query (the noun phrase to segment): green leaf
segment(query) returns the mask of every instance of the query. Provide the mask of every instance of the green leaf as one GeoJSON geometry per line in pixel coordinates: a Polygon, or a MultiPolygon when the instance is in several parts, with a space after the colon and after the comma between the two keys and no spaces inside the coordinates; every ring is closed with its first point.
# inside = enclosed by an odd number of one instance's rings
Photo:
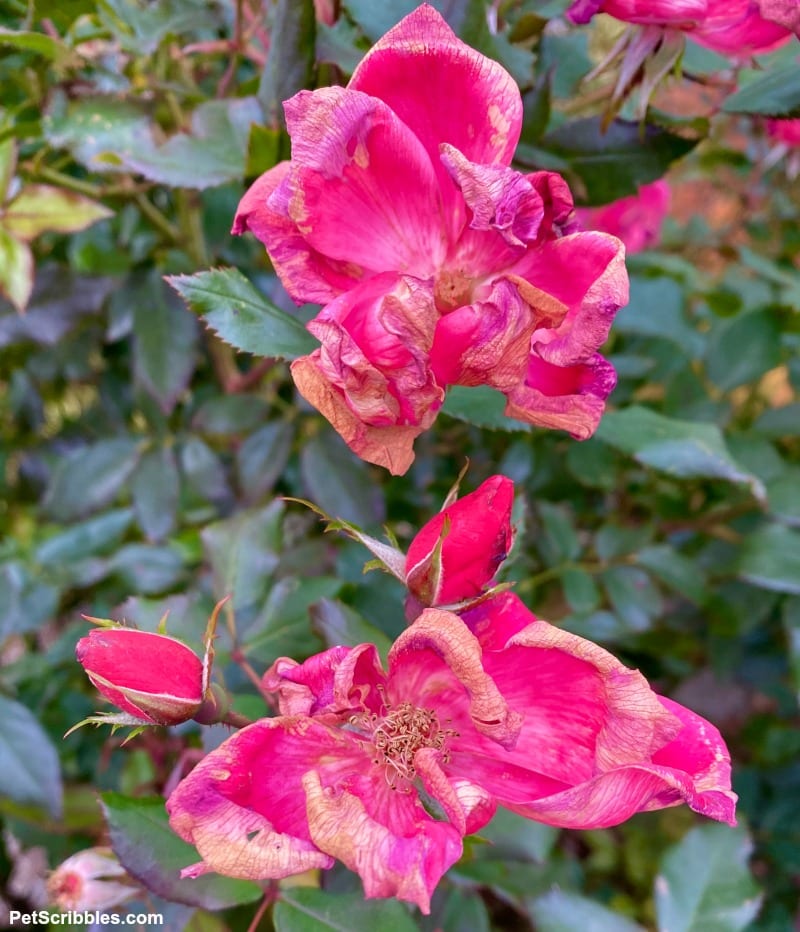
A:
{"type": "Polygon", "coordinates": [[[28,241],[45,232],[66,233],[79,232],[99,220],[113,216],[113,212],[103,205],[75,192],[48,185],[32,184],[23,187],[19,194],[5,207],[2,216],[2,224],[10,232],[22,241],[28,241]]]}
{"type": "Polygon", "coordinates": [[[594,611],[598,607],[600,600],[600,594],[593,576],[581,568],[575,567],[566,567],[560,575],[560,579],[564,591],[564,595],[572,610],[579,613],[586,613],[594,611]]]}
{"type": "Polygon", "coordinates": [[[266,300],[237,269],[223,268],[201,272],[193,275],[170,276],[166,280],[183,298],[194,313],[200,314],[208,325],[223,340],[238,349],[259,356],[293,359],[312,352],[318,343],[299,321],[266,300]]]}
{"type": "Polygon", "coordinates": [[[794,596],[785,599],[783,609],[783,625],[786,636],[788,648],[788,658],[792,684],[798,700],[800,702],[800,597],[794,596]]]}
{"type": "Polygon", "coordinates": [[[126,589],[132,593],[151,595],[162,593],[173,588],[183,579],[184,569],[182,557],[177,550],[165,545],[157,546],[142,544],[128,544],[117,551],[110,563],[111,568],[122,579],[126,589]]]}
{"type": "Polygon", "coordinates": [[[623,410],[606,414],[596,433],[597,437],[614,448],[632,455],[638,462],[678,478],[716,478],[748,486],[752,494],[759,500],[765,499],[765,489],[758,478],[744,471],[729,453],[720,430],[715,424],[690,422],[668,417],[641,406],[632,406],[623,410]]]}
{"type": "Polygon", "coordinates": [[[552,826],[532,821],[500,806],[490,822],[479,831],[479,836],[492,844],[491,857],[500,855],[530,860],[540,864],[545,863],[549,857],[557,840],[560,830],[552,826]]]}
{"type": "Polygon", "coordinates": [[[44,808],[55,818],[60,818],[62,807],[62,785],[58,755],[50,739],[32,713],[24,705],[0,695],[0,771],[2,778],[0,785],[0,795],[18,803],[29,804],[44,808]]]}
{"type": "Polygon", "coordinates": [[[133,512],[129,507],[112,510],[77,524],[48,538],[39,545],[35,552],[35,560],[41,564],[55,566],[65,563],[73,562],[111,550],[122,540],[132,523],[133,512]]]}
{"type": "Polygon", "coordinates": [[[639,276],[630,276],[630,303],[621,309],[615,318],[614,325],[615,332],[669,340],[678,346],[692,359],[702,355],[705,339],[689,321],[684,312],[685,298],[684,290],[678,282],[668,277],[646,278],[639,276]]]}
{"type": "Polygon", "coordinates": [[[617,566],[606,570],[600,575],[614,612],[629,630],[636,632],[647,630],[650,626],[652,619],[659,616],[663,610],[663,603],[657,589],[653,585],[647,573],[637,567],[627,566],[617,566]]]}
{"type": "Polygon", "coordinates": [[[677,552],[667,544],[644,547],[633,554],[636,562],[647,569],[678,593],[700,605],[704,604],[710,596],[703,573],[695,561],[677,552]]]}
{"type": "Polygon", "coordinates": [[[719,389],[726,392],[746,383],[756,381],[766,372],[779,364],[781,355],[781,337],[778,322],[774,314],[766,309],[742,314],[718,324],[712,332],[706,363],[709,376],[719,389]],[[747,347],[747,353],[741,351],[741,347],[747,347]]]}
{"type": "Polygon", "coordinates": [[[52,585],[52,579],[47,583],[39,581],[21,561],[13,560],[0,565],[0,645],[11,635],[33,631],[52,619],[58,608],[60,591],[52,585]]]}
{"type": "Polygon", "coordinates": [[[384,519],[384,505],[380,489],[369,481],[369,468],[349,450],[332,430],[324,429],[307,443],[301,453],[301,467],[304,484],[311,499],[324,511],[364,528],[374,527],[381,524],[384,519]]]}
{"type": "Polygon", "coordinates": [[[793,526],[800,526],[800,467],[789,467],[784,474],[772,480],[767,482],[767,489],[770,513],[783,522],[793,526]]]}
{"type": "Polygon", "coordinates": [[[688,153],[697,144],[697,140],[683,138],[656,127],[617,119],[605,130],[602,117],[597,116],[566,123],[544,136],[542,146],[568,163],[570,169],[584,183],[587,204],[604,204],[636,192],[640,186],[662,178],[671,164],[688,153]]]}
{"type": "Polygon", "coordinates": [[[541,501],[535,506],[541,523],[541,534],[537,536],[537,547],[543,555],[548,566],[558,566],[577,557],[581,550],[581,546],[570,511],[564,506],[541,501]]]}
{"type": "Polygon", "coordinates": [[[200,189],[242,179],[245,174],[248,143],[251,124],[262,122],[261,111],[254,97],[223,100],[210,100],[199,105],[192,113],[190,133],[176,133],[162,145],[156,145],[151,131],[136,138],[131,145],[116,149],[119,157],[127,168],[140,173],[150,180],[170,186],[200,189]]]}
{"type": "Polygon", "coordinates": [[[34,265],[33,256],[28,245],[0,226],[0,292],[7,296],[18,312],[24,311],[30,298],[34,281],[34,265]]]}
{"type": "Polygon", "coordinates": [[[126,299],[132,305],[134,342],[134,371],[136,379],[158,403],[163,414],[169,414],[190,381],[195,368],[198,333],[197,321],[171,292],[167,291],[162,281],[152,274],[141,280],[134,280],[126,291],[126,299]]]}
{"type": "Polygon", "coordinates": [[[313,0],[279,0],[274,10],[270,32],[271,40],[269,52],[258,90],[258,100],[261,105],[265,122],[274,129],[284,125],[282,103],[300,90],[310,86],[315,64],[315,34],[316,20],[313,0]]]}
{"type": "Polygon", "coordinates": [[[294,425],[287,421],[274,421],[266,424],[246,438],[236,451],[235,465],[238,484],[243,495],[248,502],[255,502],[271,489],[284,470],[290,454],[294,435],[294,425]]]}
{"type": "Polygon", "coordinates": [[[312,622],[321,633],[329,648],[340,645],[355,646],[364,643],[374,644],[382,657],[386,658],[392,642],[383,632],[365,619],[357,612],[340,601],[326,598],[322,598],[310,608],[312,622]]]}
{"type": "Polygon", "coordinates": [[[175,455],[172,447],[162,446],[144,454],[133,475],[132,484],[133,505],[138,523],[147,538],[152,541],[160,541],[167,537],[175,527],[180,490],[180,479],[175,455]]]}
{"type": "Polygon", "coordinates": [[[58,65],[63,66],[76,59],[75,53],[56,38],[40,33],[29,31],[14,31],[0,26],[0,46],[31,52],[49,59],[58,65]]]}
{"type": "Polygon", "coordinates": [[[273,912],[273,920],[276,932],[352,932],[356,929],[390,930],[394,932],[415,932],[417,927],[402,904],[396,900],[365,900],[362,894],[332,894],[321,890],[299,886],[282,890],[273,912]]]}
{"type": "Polygon", "coordinates": [[[42,506],[49,515],[57,521],[69,521],[82,517],[111,503],[135,469],[140,453],[138,441],[131,438],[115,438],[100,441],[73,453],[60,461],[54,469],[42,506]]]}
{"type": "Polygon", "coordinates": [[[723,111],[731,113],[743,113],[776,117],[800,117],[800,74],[795,64],[773,69],[761,77],[757,78],[727,97],[722,106],[723,111]]]}
{"type": "Polygon", "coordinates": [[[530,914],[536,925],[537,932],[644,932],[643,927],[624,916],[592,900],[574,893],[556,889],[528,903],[530,914]]]}
{"type": "Polygon", "coordinates": [[[800,533],[778,524],[771,524],[749,535],[743,543],[738,568],[739,575],[750,583],[765,589],[799,595],[800,591],[800,533]]]}
{"type": "Polygon", "coordinates": [[[530,425],[504,415],[506,400],[502,393],[488,386],[467,387],[461,386],[451,386],[448,391],[440,412],[449,416],[484,428],[507,431],[531,431],[530,425]]]}
{"type": "Polygon", "coordinates": [[[656,912],[659,932],[737,932],[748,926],[758,913],[761,897],[746,864],[753,846],[745,829],[718,825],[706,825],[690,831],[680,843],[668,850],[662,859],[655,885],[656,912]]]}
{"type": "Polygon", "coordinates": [[[209,874],[192,879],[180,879],[180,869],[197,862],[199,858],[194,848],[180,839],[169,827],[163,798],[129,798],[114,792],[101,794],[101,803],[108,826],[112,848],[127,871],[150,891],[169,900],[206,909],[217,910],[253,902],[264,895],[257,883],[209,874]]]}
{"type": "Polygon", "coordinates": [[[0,142],[0,205],[5,202],[10,186],[12,180],[15,174],[17,159],[17,144],[15,139],[11,137],[0,142]]]}
{"type": "Polygon", "coordinates": [[[199,407],[192,417],[192,428],[201,434],[221,437],[235,437],[252,431],[266,420],[270,407],[264,399],[252,394],[239,394],[223,395],[210,398],[199,407]]]}
{"type": "Polygon", "coordinates": [[[143,108],[130,100],[123,101],[104,97],[79,99],[66,104],[64,98],[56,95],[52,106],[43,119],[44,136],[53,147],[69,149],[77,160],[93,171],[118,172],[126,169],[120,153],[135,146],[137,141],[150,136],[150,121],[143,108]]]}

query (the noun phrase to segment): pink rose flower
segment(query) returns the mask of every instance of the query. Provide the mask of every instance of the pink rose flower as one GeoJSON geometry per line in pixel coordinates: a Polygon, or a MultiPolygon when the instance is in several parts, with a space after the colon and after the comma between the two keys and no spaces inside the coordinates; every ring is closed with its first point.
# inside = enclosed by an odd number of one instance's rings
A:
{"type": "Polygon", "coordinates": [[[577,209],[578,220],[585,229],[599,230],[616,236],[624,243],[628,254],[638,252],[656,245],[660,238],[661,227],[669,209],[670,191],[668,183],[664,179],[642,186],[636,195],[629,196],[599,207],[577,209]]]}
{"type": "Polygon", "coordinates": [[[721,54],[741,58],[773,50],[791,39],[790,24],[780,11],[775,16],[775,10],[784,0],[665,0],[576,0],[567,11],[567,15],[574,23],[586,23],[597,13],[605,13],[623,21],[646,26],[657,26],[665,30],[677,30],[689,33],[694,40],[721,54]]]}
{"type": "Polygon", "coordinates": [[[774,142],[783,144],[788,147],[800,146],[800,119],[768,119],[766,122],[766,129],[769,136],[774,142]]]}
{"type": "Polygon", "coordinates": [[[733,824],[736,797],[730,790],[728,751],[716,729],[691,711],[654,694],[640,673],[628,669],[600,647],[536,619],[513,595],[505,594],[468,612],[472,632],[456,614],[429,608],[393,644],[384,673],[374,645],[332,648],[301,663],[279,658],[264,677],[264,687],[278,697],[278,715],[245,727],[209,754],[176,788],[166,803],[173,831],[197,848],[202,861],[183,870],[182,876],[196,877],[210,871],[243,878],[274,879],[316,868],[330,868],[336,858],[361,876],[366,897],[398,897],[429,913],[431,894],[442,875],[461,856],[463,836],[481,829],[501,804],[522,815],[557,826],[595,828],[618,824],[637,812],[685,803],[704,815],[733,824]]]}
{"type": "Polygon", "coordinates": [[[105,698],[124,712],[145,724],[175,725],[193,718],[202,708],[205,691],[204,663],[188,646],[169,636],[119,626],[96,628],[77,642],[76,655],[92,683],[105,698]]]}
{"type": "Polygon", "coordinates": [[[522,125],[520,92],[504,68],[459,41],[438,13],[424,4],[388,32],[363,59],[348,85],[301,93],[284,103],[293,156],[258,179],[241,201],[232,232],[251,231],[264,243],[280,279],[296,303],[320,303],[326,307],[309,326],[322,347],[292,364],[292,375],[301,394],[324,414],[356,454],[402,475],[413,460],[413,441],[434,421],[449,385],[491,385],[509,398],[508,413],[531,424],[566,429],[580,439],[593,434],[614,381],[612,369],[596,357],[618,308],[629,299],[621,245],[609,235],[577,232],[570,191],[561,177],[544,171],[525,175],[509,167],[522,125]],[[526,390],[531,365],[538,367],[539,393],[526,390]]]}
{"type": "Polygon", "coordinates": [[[510,549],[513,537],[511,514],[514,496],[513,482],[504,476],[496,475],[486,480],[478,489],[447,506],[421,528],[410,544],[405,561],[406,584],[410,592],[421,605],[430,606],[455,604],[478,596],[491,581],[510,549]]]}

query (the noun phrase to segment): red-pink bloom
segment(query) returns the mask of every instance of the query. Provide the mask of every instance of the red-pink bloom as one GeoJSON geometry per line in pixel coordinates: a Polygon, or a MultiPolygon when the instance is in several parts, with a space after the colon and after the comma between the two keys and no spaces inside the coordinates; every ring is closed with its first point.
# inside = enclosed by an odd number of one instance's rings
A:
{"type": "Polygon", "coordinates": [[[264,243],[281,280],[295,302],[327,305],[308,328],[321,340],[321,348],[291,364],[297,389],[328,418],[356,454],[400,474],[411,465],[414,439],[434,421],[448,385],[489,385],[506,394],[515,416],[535,425],[564,428],[582,439],[594,432],[613,383],[613,370],[594,359],[617,309],[627,301],[627,281],[620,244],[606,234],[577,232],[570,191],[561,177],[544,171],[526,175],[509,168],[522,124],[520,91],[504,68],[459,41],[437,12],[423,4],[378,41],[357,68],[348,86],[300,93],[284,104],[293,157],[266,173],[244,195],[234,223],[234,233],[252,232],[264,243]],[[542,396],[522,392],[530,365],[542,363],[542,396]]]}
{"type": "Polygon", "coordinates": [[[599,207],[577,209],[578,220],[585,229],[598,230],[614,235],[624,242],[628,255],[655,246],[660,239],[661,227],[669,209],[670,191],[668,183],[664,179],[642,186],[636,195],[628,196],[599,207]]]}
{"type": "Polygon", "coordinates": [[[428,606],[454,604],[478,596],[493,578],[499,566],[508,554],[512,541],[511,511],[514,497],[513,482],[504,476],[496,475],[486,480],[478,489],[447,506],[421,528],[409,545],[405,564],[406,586],[420,604],[428,606]]]}
{"type": "Polygon", "coordinates": [[[675,0],[575,0],[566,13],[574,23],[586,23],[597,13],[603,12],[623,21],[646,26],[656,26],[666,30],[687,32],[696,41],[724,55],[743,58],[773,50],[789,40],[792,33],[780,10],[775,16],[775,11],[784,0],[675,0]]]}
{"type": "Polygon", "coordinates": [[[191,719],[202,707],[205,690],[204,663],[186,644],[168,636],[119,626],[96,628],[78,642],[75,653],[92,683],[105,698],[124,712],[145,723],[165,725],[173,725],[191,719]]]}
{"type": "Polygon", "coordinates": [[[48,879],[47,888],[50,900],[64,912],[75,911],[92,911],[107,912],[142,893],[109,848],[96,847],[80,851],[68,858],[55,869],[48,879]]]}
{"type": "Polygon", "coordinates": [[[767,19],[777,23],[794,32],[796,35],[800,36],[800,3],[796,0],[760,0],[760,7],[761,15],[767,19]]]}
{"type": "Polygon", "coordinates": [[[300,664],[280,658],[263,678],[266,689],[277,695],[279,715],[247,726],[209,754],[178,786],[167,802],[172,829],[197,848],[202,860],[182,873],[195,878],[208,871],[252,879],[280,878],[312,868],[328,868],[338,859],[361,876],[367,897],[395,897],[415,903],[426,913],[438,879],[461,855],[463,836],[483,827],[499,805],[559,827],[592,828],[615,825],[637,812],[683,803],[713,818],[733,823],[735,798],[730,790],[728,753],[718,731],[698,716],[654,694],[640,673],[628,669],[600,647],[536,619],[514,596],[504,595],[468,612],[474,634],[456,614],[429,608],[393,644],[384,673],[373,645],[333,648],[300,664]]]}
{"type": "Polygon", "coordinates": [[[768,119],[766,123],[767,132],[771,139],[778,143],[791,147],[800,146],[800,119],[768,119]]]}

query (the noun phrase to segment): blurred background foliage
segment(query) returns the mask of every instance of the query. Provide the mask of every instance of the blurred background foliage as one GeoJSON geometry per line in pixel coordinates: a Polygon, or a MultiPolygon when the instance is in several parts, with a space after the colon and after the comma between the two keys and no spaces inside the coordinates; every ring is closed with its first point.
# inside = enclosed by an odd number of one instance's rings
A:
{"type": "Polygon", "coordinates": [[[496,471],[515,480],[518,538],[504,575],[537,614],[608,647],[667,693],[719,725],[732,750],[742,826],[711,826],[681,808],[641,816],[615,829],[577,834],[499,815],[440,886],[428,920],[396,903],[362,902],[358,880],[339,867],[322,878],[323,890],[287,885],[259,929],[385,928],[480,932],[485,929],[711,931],[796,929],[800,864],[800,438],[800,186],[765,134],[763,116],[800,116],[797,42],[735,73],[727,61],[688,42],[682,68],[653,95],[644,123],[601,112],[615,75],[582,80],[613,42],[615,25],[601,16],[588,27],[567,27],[560,0],[501,2],[446,0],[435,3],[463,39],[504,64],[522,87],[527,112],[518,163],[563,171],[581,203],[606,204],[669,172],[674,204],[659,247],[630,258],[631,302],[618,316],[607,350],[621,377],[597,436],[585,443],[500,422],[491,396],[453,391],[444,415],[418,443],[414,467],[399,480],[356,460],[324,420],[297,398],[284,361],[235,352],[224,291],[245,289],[256,326],[273,307],[291,309],[258,242],[228,235],[245,183],[289,153],[279,102],[301,88],[344,82],[370,43],[415,6],[413,0],[298,1],[3,0],[0,46],[0,351],[0,909],[41,907],[45,872],[79,849],[109,841],[134,875],[156,871],[159,895],[138,905],[164,912],[168,929],[247,930],[261,892],[250,883],[177,881],[176,869],[195,859],[165,828],[159,795],[187,762],[223,739],[222,728],[155,730],[129,742],[92,728],[61,736],[100,704],[73,657],[87,615],[123,619],[152,630],[169,609],[169,631],[197,648],[215,600],[233,594],[216,664],[243,713],[265,713],[241,662],[261,673],[278,655],[304,657],[332,643],[387,642],[404,627],[402,587],[388,575],[361,573],[367,555],[356,543],[324,533],[315,515],[281,497],[300,496],[376,534],[386,523],[403,544],[435,512],[468,456],[465,492],[496,471]],[[242,273],[200,308],[220,325],[205,327],[163,279],[220,266],[242,273]]]}

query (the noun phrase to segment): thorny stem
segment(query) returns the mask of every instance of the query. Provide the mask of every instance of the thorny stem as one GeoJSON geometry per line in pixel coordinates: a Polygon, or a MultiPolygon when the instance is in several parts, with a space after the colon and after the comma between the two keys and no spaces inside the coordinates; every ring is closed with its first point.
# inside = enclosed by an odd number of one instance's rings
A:
{"type": "Polygon", "coordinates": [[[243,6],[243,0],[236,0],[235,9],[234,37],[230,47],[230,60],[226,69],[217,87],[217,98],[223,98],[234,75],[238,64],[243,45],[242,32],[243,6]]]}
{"type": "Polygon", "coordinates": [[[174,243],[180,242],[181,236],[180,232],[177,227],[168,220],[147,198],[143,193],[137,193],[134,199],[140,210],[161,233],[169,240],[174,243]]]}
{"type": "Polygon", "coordinates": [[[231,726],[235,728],[243,728],[253,723],[252,720],[238,713],[230,711],[220,720],[220,724],[223,724],[231,726]]]}
{"type": "Polygon", "coordinates": [[[268,908],[272,905],[277,897],[277,885],[272,881],[268,887],[260,904],[246,932],[256,932],[261,921],[268,908]]]}

